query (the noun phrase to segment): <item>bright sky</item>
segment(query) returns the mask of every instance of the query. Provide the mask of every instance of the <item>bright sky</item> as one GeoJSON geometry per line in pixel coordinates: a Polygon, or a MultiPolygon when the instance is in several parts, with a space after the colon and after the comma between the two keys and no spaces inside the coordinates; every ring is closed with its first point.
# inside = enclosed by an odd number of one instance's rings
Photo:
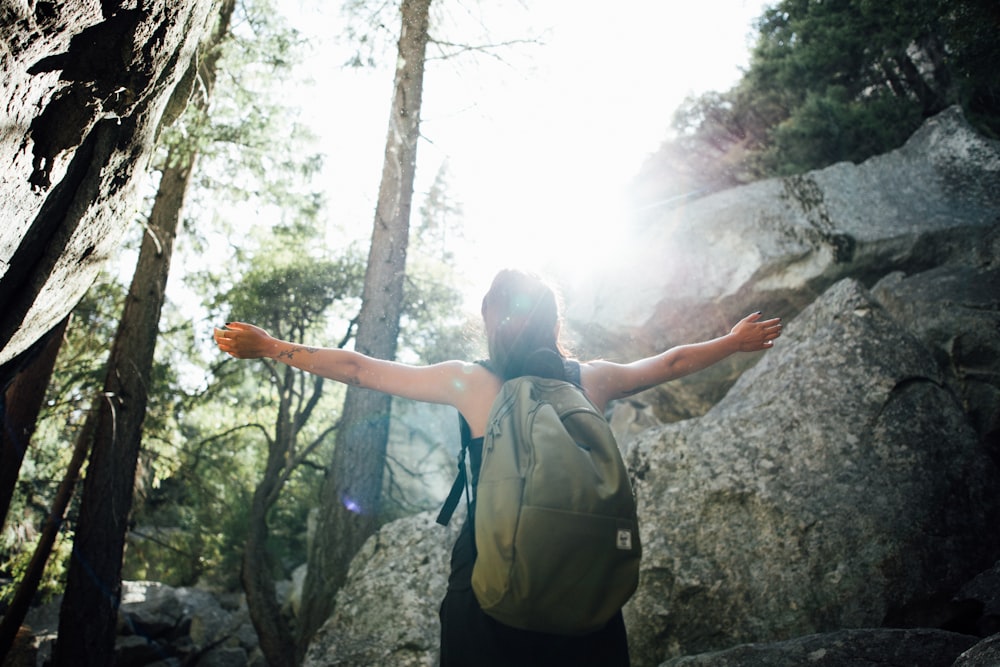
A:
{"type": "MultiPolygon", "coordinates": [[[[629,249],[642,241],[623,237],[628,204],[621,194],[644,160],[668,135],[671,115],[686,95],[730,88],[746,64],[754,20],[763,12],[763,0],[702,0],[682,3],[659,0],[526,0],[521,4],[508,0],[436,0],[431,12],[448,20],[432,36],[458,42],[468,30],[471,41],[540,40],[494,51],[500,59],[489,56],[430,62],[426,72],[414,214],[442,162],[448,160],[452,196],[463,204],[468,244],[458,252],[473,300],[486,289],[494,272],[505,266],[530,267],[565,282],[594,262],[616,261],[628,267],[629,249]]],[[[283,0],[283,5],[304,15],[297,27],[320,37],[314,76],[320,85],[305,92],[306,112],[322,134],[332,221],[331,244],[341,235],[368,240],[375,206],[392,90],[392,68],[353,70],[341,68],[346,51],[328,36],[339,33],[338,2],[283,0]]]]}

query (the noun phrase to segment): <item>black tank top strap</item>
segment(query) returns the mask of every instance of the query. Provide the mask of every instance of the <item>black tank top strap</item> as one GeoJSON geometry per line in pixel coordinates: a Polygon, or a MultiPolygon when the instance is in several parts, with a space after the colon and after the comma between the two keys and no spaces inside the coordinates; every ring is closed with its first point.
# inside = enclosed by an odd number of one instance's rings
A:
{"type": "Polygon", "coordinates": [[[582,388],[581,365],[578,361],[571,359],[565,359],[564,364],[565,376],[568,381],[582,388]]]}

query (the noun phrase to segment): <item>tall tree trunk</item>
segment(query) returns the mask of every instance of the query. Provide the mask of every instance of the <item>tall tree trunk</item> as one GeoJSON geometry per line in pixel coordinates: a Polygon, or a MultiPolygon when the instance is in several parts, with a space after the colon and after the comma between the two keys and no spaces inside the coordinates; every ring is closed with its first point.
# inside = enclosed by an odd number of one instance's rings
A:
{"type": "Polygon", "coordinates": [[[923,118],[928,118],[938,113],[946,107],[945,102],[930,85],[923,74],[907,53],[897,55],[894,59],[903,79],[908,87],[921,103],[923,118]]]}
{"type": "Polygon", "coordinates": [[[278,414],[273,437],[268,439],[268,454],[264,474],[254,491],[248,519],[248,532],[241,572],[241,580],[246,594],[248,609],[259,639],[261,649],[268,663],[273,667],[295,664],[298,659],[292,626],[282,614],[275,590],[273,559],[268,549],[268,514],[279,498],[282,489],[290,474],[336,427],[329,426],[303,448],[299,447],[299,435],[323,396],[324,378],[312,375],[308,380],[302,371],[278,364],[269,366],[275,384],[280,385],[278,414]],[[312,391],[305,389],[311,381],[312,391]]]}
{"type": "Polygon", "coordinates": [[[22,578],[19,582],[14,597],[0,622],[0,664],[4,664],[3,659],[14,644],[16,635],[28,612],[31,602],[35,596],[53,546],[64,519],[65,513],[73,494],[82,467],[93,440],[93,432],[96,425],[95,410],[91,408],[78,435],[70,462],[58,489],[48,516],[29,564],[22,578]]]}
{"type": "Polygon", "coordinates": [[[107,401],[100,401],[91,457],[88,464],[64,598],[61,607],[58,637],[53,655],[54,666],[111,665],[121,587],[121,570],[145,410],[159,321],[175,235],[193,165],[193,157],[164,169],[118,330],[111,350],[103,391],[107,401]]]}
{"type": "MultiPolygon", "coordinates": [[[[172,147],[168,154],[141,247],[138,262],[108,361],[103,393],[105,399],[97,412],[93,446],[86,475],[66,587],[60,611],[59,629],[51,664],[57,667],[104,666],[112,663],[121,586],[121,572],[151,372],[160,317],[175,238],[197,153],[192,147],[172,147]]],[[[199,73],[204,93],[195,103],[205,109],[214,83],[217,54],[215,48],[228,33],[235,0],[222,0],[214,29],[203,43],[199,73]]]]}
{"type": "Polygon", "coordinates": [[[7,387],[2,398],[2,432],[0,436],[0,527],[4,526],[18,477],[21,464],[34,430],[68,321],[68,316],[40,342],[38,353],[7,387]]]}
{"type": "MultiPolygon", "coordinates": [[[[401,7],[402,22],[392,104],[382,173],[355,347],[362,353],[391,360],[395,356],[402,304],[408,234],[416,160],[430,0],[403,0],[401,7]]],[[[299,652],[301,657],[313,635],[332,611],[335,594],[343,584],[351,558],[378,526],[391,401],[389,396],[353,387],[348,387],[333,460],[321,494],[322,509],[310,557],[300,622],[299,652]]]]}
{"type": "Polygon", "coordinates": [[[268,442],[268,454],[264,475],[254,490],[248,521],[248,532],[241,572],[241,580],[247,599],[248,609],[259,638],[260,647],[269,665],[275,667],[295,664],[296,654],[293,634],[287,622],[282,616],[275,589],[271,558],[267,547],[268,531],[267,514],[276,501],[282,485],[282,473],[290,463],[289,456],[292,451],[295,434],[291,407],[296,371],[286,367],[282,372],[279,405],[274,438],[268,442]]]}

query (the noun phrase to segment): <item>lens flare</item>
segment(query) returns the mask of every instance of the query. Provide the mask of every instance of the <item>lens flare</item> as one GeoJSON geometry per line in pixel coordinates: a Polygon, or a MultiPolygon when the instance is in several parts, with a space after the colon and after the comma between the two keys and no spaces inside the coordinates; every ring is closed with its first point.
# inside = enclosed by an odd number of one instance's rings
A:
{"type": "Polygon", "coordinates": [[[349,511],[356,514],[360,514],[362,511],[361,507],[358,503],[348,496],[344,496],[342,499],[342,503],[345,508],[349,511]]]}

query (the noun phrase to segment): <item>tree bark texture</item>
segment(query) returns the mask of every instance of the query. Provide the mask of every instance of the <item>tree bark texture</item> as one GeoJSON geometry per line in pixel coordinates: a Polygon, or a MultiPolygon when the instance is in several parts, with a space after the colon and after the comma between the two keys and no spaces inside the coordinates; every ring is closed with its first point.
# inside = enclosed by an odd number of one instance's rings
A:
{"type": "Polygon", "coordinates": [[[0,183],[0,328],[0,384],[5,384],[20,368],[20,357],[40,338],[68,315],[118,246],[140,200],[136,186],[144,172],[161,118],[174,114],[187,95],[171,98],[184,76],[202,36],[216,16],[218,0],[146,0],[136,3],[119,0],[77,0],[57,2],[4,2],[0,15],[4,55],[0,60],[0,97],[5,103],[0,125],[0,161],[4,166],[4,177],[0,183]]]}
{"type": "MultiPolygon", "coordinates": [[[[196,147],[174,147],[168,152],[119,328],[112,346],[100,409],[96,413],[96,427],[60,616],[59,633],[53,653],[53,666],[112,664],[121,587],[121,570],[154,353],[174,242],[196,158],[196,147]]],[[[228,33],[235,0],[220,0],[212,17],[214,30],[205,41],[207,58],[193,56],[184,62],[188,75],[200,68],[201,89],[207,92],[196,102],[204,109],[214,84],[217,53],[211,49],[228,33]]],[[[188,102],[190,88],[180,84],[172,97],[188,102]]]]}
{"type": "Polygon", "coordinates": [[[248,533],[242,565],[241,577],[249,612],[258,635],[261,650],[271,667],[281,667],[295,664],[296,656],[294,638],[289,624],[282,616],[275,589],[271,558],[267,546],[269,532],[267,520],[268,512],[276,501],[282,484],[282,474],[289,463],[296,432],[292,411],[292,401],[297,370],[285,366],[281,371],[278,415],[276,421],[274,438],[268,442],[268,453],[265,471],[253,494],[248,522],[248,533]]]}
{"type": "Polygon", "coordinates": [[[26,571],[18,583],[14,597],[0,622],[0,664],[7,654],[14,644],[17,633],[23,622],[35,597],[49,557],[63,523],[66,510],[73,496],[81,469],[90,449],[96,424],[95,412],[93,408],[87,416],[78,436],[70,462],[58,489],[48,516],[26,571]]]}
{"type": "MultiPolygon", "coordinates": [[[[421,105],[430,0],[403,0],[401,7],[402,23],[385,155],[357,331],[356,349],[365,354],[390,360],[395,356],[401,311],[421,105]]],[[[312,636],[332,612],[335,595],[343,583],[352,557],[378,526],[391,401],[390,396],[349,386],[346,394],[341,426],[337,433],[335,453],[321,495],[321,512],[311,553],[300,621],[299,652],[303,654],[312,636]]]]}
{"type": "Polygon", "coordinates": [[[27,365],[4,390],[2,409],[2,432],[0,436],[0,528],[5,523],[23,458],[32,437],[58,353],[61,347],[68,319],[67,317],[45,338],[39,341],[37,351],[27,365]]]}
{"type": "Polygon", "coordinates": [[[60,617],[58,638],[53,654],[54,666],[112,665],[121,587],[121,570],[147,398],[156,339],[174,241],[194,158],[164,169],[118,330],[111,349],[102,400],[99,406],[91,456],[88,465],[60,617]]]}

